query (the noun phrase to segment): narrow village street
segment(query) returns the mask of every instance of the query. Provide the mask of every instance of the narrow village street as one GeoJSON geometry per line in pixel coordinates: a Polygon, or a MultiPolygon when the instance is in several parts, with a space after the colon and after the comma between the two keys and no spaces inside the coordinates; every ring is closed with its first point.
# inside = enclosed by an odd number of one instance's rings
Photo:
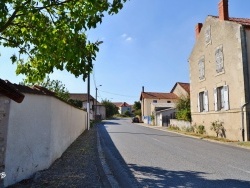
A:
{"type": "Polygon", "coordinates": [[[100,137],[102,147],[107,158],[107,162],[115,178],[119,182],[121,187],[210,187],[250,187],[250,165],[249,160],[250,150],[245,149],[223,144],[215,143],[159,130],[153,129],[137,124],[132,124],[130,119],[119,119],[115,120],[107,120],[97,127],[100,137]]]}

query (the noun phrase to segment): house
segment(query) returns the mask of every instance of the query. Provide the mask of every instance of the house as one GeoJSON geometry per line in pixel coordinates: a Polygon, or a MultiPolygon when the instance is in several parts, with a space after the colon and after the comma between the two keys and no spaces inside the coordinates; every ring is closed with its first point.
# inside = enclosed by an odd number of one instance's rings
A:
{"type": "Polygon", "coordinates": [[[6,176],[0,183],[0,187],[5,187],[11,185],[24,179],[28,179],[38,171],[46,169],[58,158],[59,158],[68,147],[87,127],[87,113],[80,109],[74,107],[56,97],[54,93],[42,87],[38,86],[30,87],[11,83],[0,79],[0,144],[1,148],[0,153],[0,173],[5,172],[6,176]]]}
{"type": "Polygon", "coordinates": [[[175,111],[176,113],[175,107],[176,103],[180,97],[189,97],[190,92],[189,83],[187,83],[177,82],[169,93],[150,92],[146,92],[144,91],[144,87],[142,87],[142,91],[140,97],[141,104],[142,120],[145,123],[150,124],[154,124],[159,126],[168,125],[169,119],[175,117],[175,111]],[[151,120],[152,117],[155,117],[155,121],[153,123],[151,120]]]}
{"type": "Polygon", "coordinates": [[[174,86],[170,92],[175,94],[179,97],[189,97],[190,93],[190,85],[189,83],[177,82],[174,86]]]}
{"type": "MultiPolygon", "coordinates": [[[[90,119],[93,120],[95,115],[97,119],[105,119],[106,117],[106,108],[93,97],[90,94],[89,98],[90,102],[90,119]],[[96,109],[96,114],[95,112],[96,109]]],[[[82,109],[86,110],[87,108],[87,106],[88,94],[82,93],[70,93],[70,99],[75,100],[82,102],[82,109]]]]}
{"type": "Polygon", "coordinates": [[[113,102],[113,103],[118,109],[119,114],[124,114],[127,110],[131,115],[132,111],[132,106],[125,102],[113,102]]]}
{"type": "Polygon", "coordinates": [[[189,58],[190,74],[190,88],[191,112],[193,124],[204,125],[207,133],[214,136],[216,134],[210,130],[211,122],[219,121],[223,125],[225,130],[223,136],[232,140],[249,140],[250,129],[249,126],[249,114],[250,110],[249,106],[250,98],[250,81],[249,77],[250,69],[250,19],[229,17],[228,4],[228,0],[221,0],[218,6],[219,12],[219,16],[208,16],[203,24],[199,22],[196,27],[196,41],[189,58]]]}

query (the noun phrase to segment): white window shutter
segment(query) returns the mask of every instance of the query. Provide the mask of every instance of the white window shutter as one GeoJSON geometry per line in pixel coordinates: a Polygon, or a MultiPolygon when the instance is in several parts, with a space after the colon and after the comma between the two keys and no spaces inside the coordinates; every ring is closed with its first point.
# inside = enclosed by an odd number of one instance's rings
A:
{"type": "Polygon", "coordinates": [[[214,88],[214,110],[217,111],[218,111],[217,100],[217,88],[214,88]]]}
{"type": "Polygon", "coordinates": [[[197,109],[198,107],[198,112],[200,112],[200,100],[199,96],[200,98],[199,92],[197,97],[198,99],[197,109]]]}
{"type": "Polygon", "coordinates": [[[224,95],[224,110],[229,110],[229,96],[228,85],[226,85],[223,87],[224,95]]]}
{"type": "Polygon", "coordinates": [[[208,103],[208,91],[206,91],[208,90],[204,91],[204,103],[205,111],[208,112],[209,110],[208,106],[209,108],[208,103]]]}

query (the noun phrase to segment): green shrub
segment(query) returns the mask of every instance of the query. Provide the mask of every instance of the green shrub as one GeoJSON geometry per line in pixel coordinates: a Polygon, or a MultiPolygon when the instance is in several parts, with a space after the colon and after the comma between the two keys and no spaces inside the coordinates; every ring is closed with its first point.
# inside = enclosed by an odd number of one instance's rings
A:
{"type": "Polygon", "coordinates": [[[194,129],[194,132],[197,134],[203,134],[207,131],[205,131],[205,127],[202,125],[198,125],[197,127],[197,124],[195,124],[193,125],[194,129]]]}
{"type": "Polygon", "coordinates": [[[173,125],[169,125],[168,129],[173,130],[179,130],[181,129],[177,126],[173,125]]]}
{"type": "Polygon", "coordinates": [[[201,125],[198,125],[200,126],[196,127],[196,131],[194,131],[198,134],[205,134],[206,133],[205,126],[201,125]]]}
{"type": "Polygon", "coordinates": [[[185,127],[184,131],[187,132],[194,132],[194,127],[192,126],[188,126],[190,127],[185,127]]]}
{"type": "Polygon", "coordinates": [[[130,117],[131,115],[132,114],[128,111],[127,111],[123,114],[127,117],[130,117]]]}
{"type": "Polygon", "coordinates": [[[190,102],[190,98],[188,97],[180,97],[177,102],[176,106],[177,110],[176,117],[178,120],[182,120],[191,122],[191,117],[190,102]]]}
{"type": "Polygon", "coordinates": [[[223,125],[223,122],[220,122],[218,119],[217,121],[211,122],[211,125],[210,130],[211,130],[215,131],[217,138],[220,134],[221,137],[226,137],[225,133],[225,129],[223,125]]]}

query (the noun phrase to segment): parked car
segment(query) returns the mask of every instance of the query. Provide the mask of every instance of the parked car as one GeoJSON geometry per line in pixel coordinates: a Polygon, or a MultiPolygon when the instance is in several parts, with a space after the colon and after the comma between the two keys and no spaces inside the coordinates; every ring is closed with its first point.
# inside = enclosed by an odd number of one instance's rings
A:
{"type": "Polygon", "coordinates": [[[132,123],[139,123],[139,118],[137,117],[133,117],[132,119],[132,123]]]}

